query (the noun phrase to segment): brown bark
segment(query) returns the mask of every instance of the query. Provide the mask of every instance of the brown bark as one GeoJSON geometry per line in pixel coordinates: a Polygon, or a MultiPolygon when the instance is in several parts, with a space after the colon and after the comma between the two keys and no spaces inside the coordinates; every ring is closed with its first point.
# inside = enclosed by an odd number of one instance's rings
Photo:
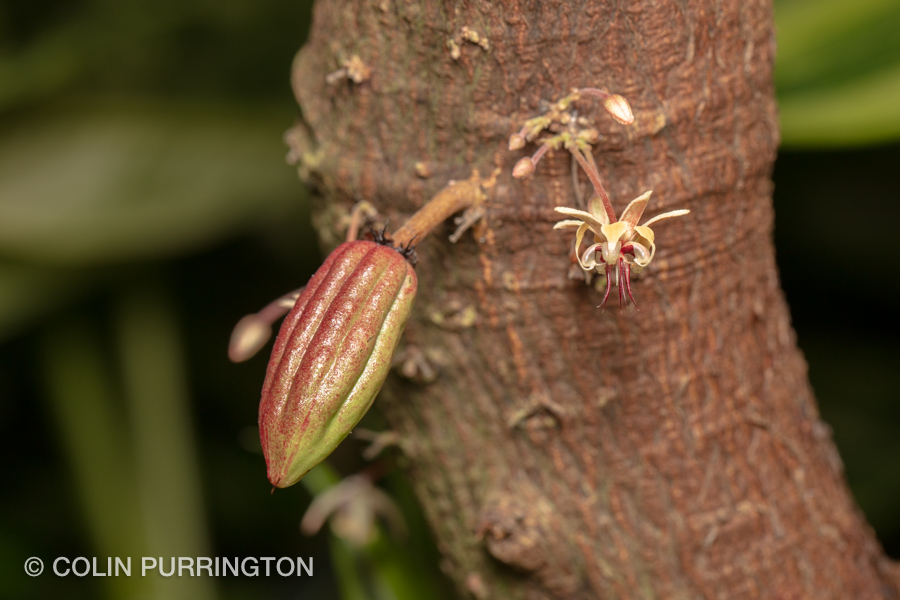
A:
{"type": "Polygon", "coordinates": [[[319,0],[308,44],[295,63],[293,82],[306,121],[289,136],[302,170],[326,199],[319,226],[363,197],[398,223],[451,180],[502,170],[486,204],[486,226],[453,246],[440,234],[419,247],[420,294],[406,337],[440,365],[440,378],[431,384],[391,380],[378,403],[392,425],[406,438],[413,482],[429,517],[450,575],[475,598],[896,598],[899,580],[848,493],[829,429],[819,418],[778,282],[772,243],[771,169],[778,137],[771,71],[775,44],[768,0],[549,1],[511,3],[410,1],[343,2],[319,0]],[[570,156],[564,151],[549,153],[531,180],[512,180],[511,166],[535,147],[509,153],[506,138],[547,102],[585,85],[605,88],[629,98],[637,119],[629,129],[605,117],[598,102],[579,102],[580,114],[593,118],[603,137],[593,151],[616,210],[647,189],[655,190],[647,215],[687,207],[692,214],[658,225],[658,256],[633,289],[641,311],[596,308],[601,294],[568,276],[572,231],[553,231],[554,207],[575,205],[570,156]],[[356,81],[331,74],[345,63],[356,67],[356,81]],[[464,34],[464,26],[489,42],[480,46],[464,34]]]}

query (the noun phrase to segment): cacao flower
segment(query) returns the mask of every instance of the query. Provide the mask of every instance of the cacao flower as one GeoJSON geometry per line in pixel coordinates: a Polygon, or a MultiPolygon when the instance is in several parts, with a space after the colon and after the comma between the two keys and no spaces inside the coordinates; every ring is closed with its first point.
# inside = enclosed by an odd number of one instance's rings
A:
{"type": "Polygon", "coordinates": [[[282,324],[269,361],[260,404],[259,426],[269,479],[274,486],[283,488],[294,484],[333,451],[367,412],[390,369],[392,356],[411,310],[417,287],[417,279],[412,266],[402,253],[391,247],[368,241],[351,241],[337,247],[313,276],[282,324]]]}
{"type": "Polygon", "coordinates": [[[554,210],[565,215],[577,218],[555,223],[554,229],[577,228],[575,239],[575,252],[578,263],[585,272],[595,269],[600,273],[600,267],[604,266],[606,277],[606,292],[600,306],[605,305],[613,280],[618,284],[620,306],[625,304],[625,291],[634,305],[631,287],[631,272],[638,272],[648,265],[656,254],[655,232],[648,226],[662,220],[688,214],[690,210],[680,209],[660,214],[646,221],[641,225],[637,224],[649,202],[652,191],[647,191],[629,203],[619,219],[610,218],[599,195],[590,200],[589,211],[557,206],[554,210]],[[592,233],[594,242],[584,252],[580,250],[583,238],[588,232],[592,233]],[[598,253],[602,261],[597,261],[598,253]]]}

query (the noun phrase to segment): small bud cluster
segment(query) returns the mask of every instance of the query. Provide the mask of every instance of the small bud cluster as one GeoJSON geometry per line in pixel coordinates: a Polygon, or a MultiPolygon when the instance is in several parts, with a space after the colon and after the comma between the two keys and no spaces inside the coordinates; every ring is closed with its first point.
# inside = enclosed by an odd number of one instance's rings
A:
{"type": "Polygon", "coordinates": [[[539,148],[532,156],[521,159],[516,165],[513,171],[513,177],[522,178],[532,175],[538,162],[548,150],[563,147],[573,152],[577,150],[585,151],[590,145],[599,141],[599,133],[586,118],[577,116],[573,108],[575,102],[586,97],[601,97],[605,111],[620,124],[629,125],[634,122],[634,116],[628,103],[623,96],[595,88],[572,89],[570,94],[550,105],[544,113],[525,122],[521,130],[511,135],[509,139],[509,151],[520,150],[546,130],[556,134],[541,139],[539,148]]]}

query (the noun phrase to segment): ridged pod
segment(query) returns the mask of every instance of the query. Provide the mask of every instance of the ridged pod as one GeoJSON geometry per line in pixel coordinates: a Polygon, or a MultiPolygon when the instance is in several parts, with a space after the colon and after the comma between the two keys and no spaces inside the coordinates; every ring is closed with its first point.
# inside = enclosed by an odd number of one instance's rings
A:
{"type": "Polygon", "coordinates": [[[314,275],[283,322],[271,355],[262,392],[259,417],[260,436],[271,484],[283,488],[294,484],[333,451],[367,412],[390,370],[392,356],[410,313],[417,287],[416,273],[404,256],[393,248],[367,241],[346,242],[336,248],[314,275]]]}

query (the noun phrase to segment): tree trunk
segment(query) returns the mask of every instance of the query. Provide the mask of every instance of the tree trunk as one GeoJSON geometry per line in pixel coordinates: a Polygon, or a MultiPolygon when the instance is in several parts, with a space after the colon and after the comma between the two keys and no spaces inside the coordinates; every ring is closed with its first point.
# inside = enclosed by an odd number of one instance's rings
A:
{"type": "Polygon", "coordinates": [[[405,337],[441,369],[434,383],[388,380],[379,407],[405,440],[410,472],[452,578],[474,598],[898,598],[898,576],[851,499],[827,425],[820,421],[777,278],[772,239],[771,169],[779,136],[771,77],[775,41],[768,0],[549,1],[500,3],[381,0],[370,2],[319,0],[309,41],[296,60],[292,82],[305,119],[289,134],[294,156],[323,197],[318,226],[324,237],[335,234],[334,220],[360,198],[371,202],[396,225],[451,180],[501,170],[487,201],[485,225],[453,246],[447,239],[451,226],[419,246],[419,297],[405,337]],[[658,225],[656,259],[633,288],[640,310],[597,309],[601,293],[569,277],[572,230],[553,231],[554,206],[576,206],[570,154],[551,151],[530,180],[512,180],[512,166],[535,146],[512,153],[505,148],[510,134],[573,87],[602,87],[627,97],[637,120],[627,128],[607,117],[597,101],[579,101],[579,114],[594,121],[602,136],[593,152],[617,212],[644,190],[655,190],[648,215],[683,207],[692,214],[658,225]]]}

